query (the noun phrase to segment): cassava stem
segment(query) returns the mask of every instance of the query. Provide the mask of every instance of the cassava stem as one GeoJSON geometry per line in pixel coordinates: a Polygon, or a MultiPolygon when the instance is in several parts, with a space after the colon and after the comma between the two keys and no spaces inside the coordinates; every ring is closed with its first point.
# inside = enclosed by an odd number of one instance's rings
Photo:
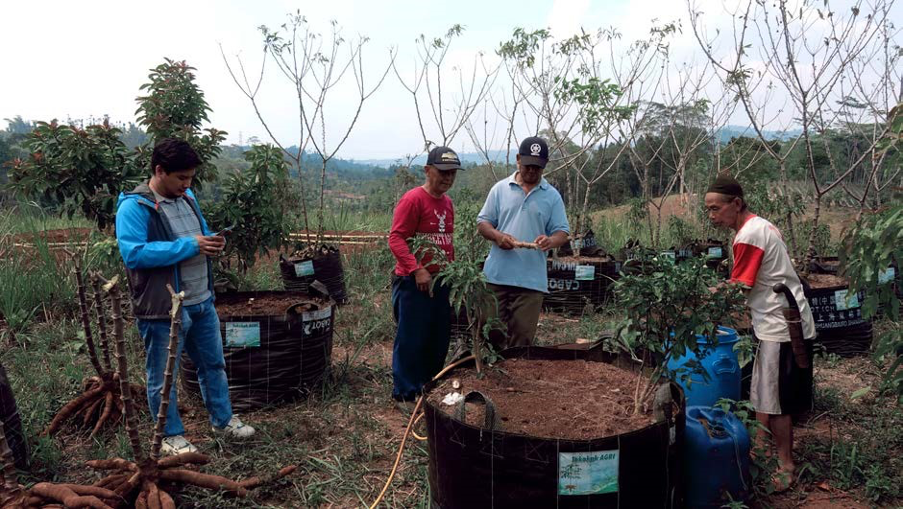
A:
{"type": "Polygon", "coordinates": [[[128,380],[128,368],[125,348],[124,327],[124,320],[122,314],[122,298],[118,283],[118,277],[114,276],[111,280],[104,284],[103,289],[109,295],[112,309],[113,333],[118,372],[119,373],[121,398],[124,404],[125,426],[136,461],[140,462],[144,457],[141,447],[133,402],[131,394],[131,387],[128,380]]]}
{"type": "Polygon", "coordinates": [[[101,289],[101,283],[97,273],[92,273],[91,277],[94,296],[95,306],[98,328],[98,332],[105,370],[108,371],[112,369],[112,365],[110,355],[110,350],[108,342],[105,310],[103,304],[103,293],[101,289]]]}
{"type": "Polygon", "coordinates": [[[103,370],[98,359],[93,337],[89,315],[83,271],[79,257],[74,257],[75,271],[81,319],[84,331],[86,344],[90,361],[95,370],[99,376],[103,376],[103,370]]]}
{"type": "MultiPolygon", "coordinates": [[[[170,313],[171,318],[170,337],[167,362],[165,368],[161,402],[159,407],[150,457],[154,460],[158,459],[162,443],[167,411],[170,404],[170,390],[173,383],[179,335],[182,322],[182,305],[184,297],[184,292],[175,293],[170,284],[166,284],[167,289],[171,295],[172,305],[170,313]]],[[[149,505],[153,504],[149,498],[149,505]]]]}

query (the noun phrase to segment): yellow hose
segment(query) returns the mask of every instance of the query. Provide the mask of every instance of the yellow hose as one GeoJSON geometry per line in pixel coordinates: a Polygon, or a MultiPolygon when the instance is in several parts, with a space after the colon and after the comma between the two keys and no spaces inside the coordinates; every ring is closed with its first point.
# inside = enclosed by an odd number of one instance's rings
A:
{"type": "MultiPolygon", "coordinates": [[[[393,479],[401,460],[407,438],[413,427],[414,423],[422,417],[423,413],[418,414],[424,399],[423,394],[418,400],[413,410],[404,434],[393,466],[389,476],[383,488],[377,498],[369,508],[372,510],[381,502],[393,479]]],[[[435,382],[452,369],[464,363],[476,359],[471,355],[455,362],[442,369],[433,379],[435,382]]],[[[413,434],[418,438],[417,434],[413,434]]]]}

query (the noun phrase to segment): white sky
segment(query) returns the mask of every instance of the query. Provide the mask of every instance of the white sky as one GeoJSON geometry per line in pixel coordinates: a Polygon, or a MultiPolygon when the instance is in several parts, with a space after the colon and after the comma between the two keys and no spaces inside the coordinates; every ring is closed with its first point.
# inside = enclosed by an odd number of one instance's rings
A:
{"type": "MultiPolygon", "coordinates": [[[[197,69],[197,81],[212,109],[210,126],[227,131],[230,144],[254,136],[269,141],[250,105],[229,76],[220,54],[219,43],[229,56],[240,54],[250,70],[259,65],[262,46],[258,25],[278,26],[286,20],[286,13],[300,10],[316,29],[326,31],[330,19],[338,20],[345,36],[366,35],[371,39],[365,50],[366,77],[372,81],[377,70],[388,62],[389,47],[397,47],[401,72],[413,71],[414,40],[420,33],[436,38],[457,22],[467,29],[454,43],[451,60],[469,63],[479,50],[493,57],[493,51],[519,26],[529,29],[550,28],[556,36],[567,36],[584,27],[588,32],[611,26],[618,27],[627,41],[647,36],[652,18],[662,21],[681,19],[685,30],[672,47],[688,56],[697,48],[690,31],[686,3],[682,0],[617,0],[449,1],[403,0],[391,2],[349,0],[291,1],[261,0],[257,2],[194,0],[141,2],[87,0],[67,1],[0,2],[0,119],[21,115],[27,120],[76,119],[108,115],[116,122],[134,121],[139,86],[147,80],[148,70],[163,62],[164,57],[186,61],[197,69]]],[[[358,124],[338,156],[346,158],[394,158],[421,150],[422,143],[411,98],[391,72],[382,88],[365,105],[358,124]]],[[[297,142],[297,106],[285,79],[270,66],[261,91],[262,109],[279,139],[287,145],[297,142]]],[[[350,115],[347,91],[339,88],[327,104],[328,146],[334,142],[350,115]]],[[[721,2],[704,0],[700,8],[714,13],[707,21],[711,31],[725,20],[721,2]]],[[[456,149],[471,150],[467,135],[463,131],[452,144],[456,149]]],[[[900,4],[895,8],[896,23],[900,26],[900,4]]]]}

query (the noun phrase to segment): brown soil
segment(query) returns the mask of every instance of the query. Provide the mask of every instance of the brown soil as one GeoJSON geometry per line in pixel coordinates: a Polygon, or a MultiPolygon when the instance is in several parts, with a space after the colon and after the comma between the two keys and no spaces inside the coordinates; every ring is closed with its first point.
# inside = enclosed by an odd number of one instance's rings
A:
{"type": "Polygon", "coordinates": [[[32,243],[37,239],[41,239],[48,243],[83,242],[87,240],[92,232],[92,228],[66,228],[64,229],[47,230],[34,233],[24,233],[13,236],[14,242],[19,243],[32,243]]]}
{"type": "Polygon", "coordinates": [[[824,274],[811,274],[806,278],[812,289],[821,289],[835,287],[847,287],[849,283],[847,279],[836,275],[824,274]]]}
{"type": "MultiPolygon", "coordinates": [[[[484,378],[479,378],[473,369],[462,369],[452,372],[428,397],[429,401],[439,408],[451,413],[451,408],[441,402],[445,395],[453,391],[452,381],[457,378],[461,384],[459,392],[480,391],[489,397],[495,404],[499,430],[538,437],[577,440],[585,440],[612,436],[643,428],[655,422],[650,414],[634,414],[633,394],[638,374],[605,363],[576,360],[540,360],[508,359],[487,370],[484,378]]],[[[481,428],[484,424],[484,406],[480,404],[467,404],[465,422],[481,428]]]]}
{"type": "Polygon", "coordinates": [[[251,316],[277,316],[284,315],[288,309],[294,305],[301,303],[301,308],[295,310],[299,312],[322,309],[330,305],[327,301],[288,295],[284,296],[269,296],[265,295],[243,301],[229,302],[228,298],[216,303],[217,315],[234,317],[251,316]]]}

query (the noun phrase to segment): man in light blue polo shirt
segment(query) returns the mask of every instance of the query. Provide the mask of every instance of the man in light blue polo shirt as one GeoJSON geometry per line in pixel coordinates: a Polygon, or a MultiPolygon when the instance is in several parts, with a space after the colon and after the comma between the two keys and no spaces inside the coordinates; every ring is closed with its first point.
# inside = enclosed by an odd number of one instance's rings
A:
{"type": "MultiPolygon", "coordinates": [[[[496,332],[491,333],[490,340],[496,348],[531,345],[535,335],[544,295],[548,290],[546,266],[546,252],[568,242],[569,227],[563,200],[559,192],[541,175],[548,161],[548,145],[541,137],[528,137],[521,142],[516,160],[518,171],[493,186],[478,216],[478,230],[481,235],[494,243],[484,266],[484,273],[497,298],[499,319],[507,326],[507,335],[496,332]],[[515,248],[516,241],[537,243],[539,250],[515,248]]],[[[482,328],[487,317],[478,325],[482,328]]]]}

